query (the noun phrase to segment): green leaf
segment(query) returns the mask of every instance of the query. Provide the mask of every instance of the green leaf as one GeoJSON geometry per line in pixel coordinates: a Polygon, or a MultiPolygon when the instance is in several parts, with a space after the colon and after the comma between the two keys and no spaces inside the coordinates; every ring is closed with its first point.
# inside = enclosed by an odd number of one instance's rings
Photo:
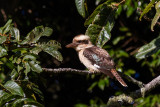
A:
{"type": "Polygon", "coordinates": [[[11,35],[15,37],[16,42],[18,42],[20,39],[20,33],[18,29],[13,27],[11,30],[11,35]]]}
{"type": "Polygon", "coordinates": [[[85,1],[87,0],[75,0],[76,7],[80,15],[84,18],[86,17],[86,5],[85,1]]]}
{"type": "Polygon", "coordinates": [[[42,35],[45,36],[49,36],[53,33],[53,29],[49,28],[50,27],[45,27],[43,32],[42,35]]]}
{"type": "Polygon", "coordinates": [[[119,50],[118,53],[117,57],[129,57],[128,53],[122,50],[119,50]]]}
{"type": "Polygon", "coordinates": [[[17,71],[19,72],[24,68],[22,66],[18,65],[17,67],[17,71]]]}
{"type": "Polygon", "coordinates": [[[153,28],[157,22],[160,16],[160,0],[158,3],[157,2],[155,6],[156,12],[156,13],[153,19],[152,18],[151,26],[151,30],[154,31],[153,28]]]}
{"type": "Polygon", "coordinates": [[[29,61],[30,68],[34,71],[38,73],[41,73],[42,71],[42,69],[40,65],[39,65],[34,61],[29,61]]]}
{"type": "Polygon", "coordinates": [[[102,90],[104,90],[105,86],[105,80],[100,79],[98,83],[98,87],[102,90]]]}
{"type": "MultiPolygon", "coordinates": [[[[37,107],[45,107],[43,105],[29,98],[19,98],[21,99],[17,99],[13,102],[12,107],[22,107],[22,105],[25,106],[22,104],[31,104],[37,107]]],[[[32,105],[32,107],[33,107],[33,106],[32,105]]]]}
{"type": "Polygon", "coordinates": [[[18,76],[18,72],[14,69],[13,69],[10,75],[12,80],[16,80],[14,79],[18,76]]]}
{"type": "Polygon", "coordinates": [[[25,62],[24,65],[25,69],[26,68],[24,72],[26,76],[27,76],[27,75],[30,71],[30,66],[28,62],[25,62]]]}
{"type": "Polygon", "coordinates": [[[90,24],[87,29],[85,34],[89,36],[90,36],[92,43],[98,46],[99,47],[101,47],[110,39],[111,35],[110,33],[114,25],[114,19],[115,11],[116,9],[110,5],[108,5],[105,3],[101,5],[96,8],[92,14],[89,19],[87,19],[85,23],[86,25],[90,24]]]}
{"type": "Polygon", "coordinates": [[[0,44],[3,44],[7,39],[7,37],[5,36],[1,36],[0,34],[0,44]]]}
{"type": "Polygon", "coordinates": [[[102,4],[98,6],[93,12],[86,20],[84,24],[85,26],[89,26],[93,21],[96,15],[100,13],[98,12],[100,12],[102,7],[104,4],[102,4]]]}
{"type": "Polygon", "coordinates": [[[0,107],[6,107],[4,105],[8,104],[7,103],[15,98],[19,98],[20,96],[15,95],[11,94],[8,94],[8,93],[0,97],[0,107]]]}
{"type": "Polygon", "coordinates": [[[24,96],[25,96],[25,95],[21,87],[15,82],[11,80],[9,81],[7,81],[4,85],[5,89],[6,89],[10,92],[15,95],[24,96]]]}
{"type": "Polygon", "coordinates": [[[26,54],[23,58],[23,61],[30,60],[36,61],[36,57],[33,55],[29,55],[31,54],[27,55],[26,54]]]}
{"type": "Polygon", "coordinates": [[[143,46],[139,49],[137,55],[136,53],[136,58],[141,59],[149,56],[157,52],[160,48],[160,36],[157,37],[157,38],[153,40],[149,43],[143,46]]]}
{"type": "Polygon", "coordinates": [[[39,47],[36,47],[31,50],[30,51],[31,53],[39,55],[38,54],[43,50],[39,47]]]}
{"type": "Polygon", "coordinates": [[[78,104],[74,105],[74,107],[88,107],[88,105],[84,104],[78,104]]]}
{"type": "Polygon", "coordinates": [[[12,21],[10,18],[5,25],[1,28],[3,31],[2,35],[3,34],[5,34],[10,30],[12,21]]]}
{"type": "Polygon", "coordinates": [[[7,55],[7,50],[4,48],[0,46],[0,57],[2,57],[6,55],[7,55]]]}
{"type": "Polygon", "coordinates": [[[119,42],[125,38],[125,36],[119,36],[117,37],[112,41],[113,45],[117,45],[119,42]]]}
{"type": "Polygon", "coordinates": [[[52,29],[48,27],[38,26],[39,27],[35,27],[32,31],[28,33],[25,39],[25,40],[22,41],[21,44],[28,44],[35,43],[41,38],[39,37],[46,36],[50,36],[52,34],[53,30],[52,29]]]}
{"type": "Polygon", "coordinates": [[[51,55],[58,60],[61,61],[63,60],[63,58],[60,52],[54,49],[56,48],[53,47],[47,47],[43,49],[43,51],[51,55]]]}
{"type": "Polygon", "coordinates": [[[96,0],[95,3],[97,5],[98,5],[106,0],[96,0]]]}
{"type": "Polygon", "coordinates": [[[147,13],[150,11],[153,6],[155,2],[155,0],[151,0],[151,2],[146,6],[141,15],[139,19],[141,22],[142,17],[147,13]]]}
{"type": "MultiPolygon", "coordinates": [[[[21,107],[39,107],[32,104],[26,104],[21,107]]],[[[43,105],[42,107],[44,107],[43,105]]]]}
{"type": "Polygon", "coordinates": [[[92,91],[94,87],[99,83],[97,82],[96,82],[92,83],[92,84],[88,89],[88,91],[92,91]]]}
{"type": "Polygon", "coordinates": [[[8,94],[5,92],[6,91],[0,90],[0,98],[4,95],[8,94]]]}
{"type": "Polygon", "coordinates": [[[36,93],[42,101],[44,101],[44,97],[43,93],[42,93],[37,85],[34,84],[31,86],[33,91],[35,92],[33,93],[36,93]]]}

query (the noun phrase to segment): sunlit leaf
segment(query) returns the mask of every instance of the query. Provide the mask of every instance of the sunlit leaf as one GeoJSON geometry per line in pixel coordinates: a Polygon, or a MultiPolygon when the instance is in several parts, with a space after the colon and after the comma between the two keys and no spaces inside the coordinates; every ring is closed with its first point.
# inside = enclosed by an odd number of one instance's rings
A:
{"type": "Polygon", "coordinates": [[[27,48],[15,48],[17,49],[13,49],[12,52],[14,52],[15,54],[19,54],[17,53],[22,54],[27,53],[27,48]]]}
{"type": "Polygon", "coordinates": [[[35,27],[32,31],[28,33],[25,39],[25,40],[22,41],[21,44],[28,44],[35,43],[41,38],[39,37],[46,36],[50,36],[52,34],[53,30],[52,29],[48,27],[38,26],[39,27],[35,27]]]}
{"type": "Polygon", "coordinates": [[[84,18],[86,17],[86,7],[85,9],[86,4],[85,1],[87,0],[75,0],[75,3],[78,11],[80,15],[84,18]]]}
{"type": "Polygon", "coordinates": [[[4,92],[6,91],[0,90],[0,97],[1,97],[6,94],[8,93],[4,92]]]}
{"type": "Polygon", "coordinates": [[[18,29],[14,27],[11,29],[11,35],[15,37],[16,42],[18,42],[20,39],[20,33],[18,29]]]}
{"type": "Polygon", "coordinates": [[[13,81],[14,80],[16,80],[14,79],[18,76],[18,72],[14,69],[13,69],[10,75],[13,81]]]}
{"type": "Polygon", "coordinates": [[[43,36],[51,36],[52,32],[53,34],[53,29],[49,28],[50,27],[45,27],[43,32],[42,33],[43,36]]]}
{"type": "Polygon", "coordinates": [[[10,30],[11,26],[10,28],[12,21],[13,20],[9,19],[6,24],[2,27],[3,33],[1,34],[5,34],[10,30]]]}
{"type": "Polygon", "coordinates": [[[136,53],[136,58],[141,59],[149,56],[157,52],[160,48],[160,36],[158,37],[157,38],[153,40],[149,43],[143,46],[139,49],[137,55],[136,53]]]}
{"type": "Polygon", "coordinates": [[[58,50],[60,48],[61,48],[60,42],[59,44],[58,42],[54,40],[50,40],[49,42],[38,43],[37,47],[33,48],[31,51],[32,53],[37,54],[42,51],[43,51],[51,55],[58,60],[61,61],[63,60],[63,58],[61,54],[58,50]]]}
{"type": "Polygon", "coordinates": [[[152,18],[151,26],[151,30],[154,31],[153,29],[158,20],[160,16],[160,0],[157,4],[156,2],[155,9],[156,9],[156,13],[153,19],[152,18]]]}
{"type": "Polygon", "coordinates": [[[95,3],[97,5],[98,5],[106,0],[96,0],[95,3]]]}
{"type": "Polygon", "coordinates": [[[19,72],[24,68],[22,66],[18,65],[17,66],[17,71],[19,72]]]}
{"type": "MultiPolygon", "coordinates": [[[[27,105],[25,104],[32,104],[33,106],[31,107],[35,106],[36,107],[45,107],[43,105],[29,98],[22,98],[15,100],[12,105],[12,107],[20,107],[24,106],[25,107],[24,104],[27,105]]],[[[27,107],[28,106],[26,106],[26,107],[27,107]]]]}
{"type": "Polygon", "coordinates": [[[15,95],[24,96],[25,96],[25,95],[21,87],[15,82],[11,80],[9,81],[7,81],[4,85],[5,88],[10,92],[15,95]]]}
{"type": "Polygon", "coordinates": [[[153,6],[155,2],[155,0],[151,0],[150,2],[145,8],[141,14],[140,18],[139,19],[141,22],[142,17],[147,13],[150,11],[153,6]]]}
{"type": "Polygon", "coordinates": [[[42,70],[41,66],[34,61],[29,61],[30,68],[34,71],[38,73],[42,72],[42,70]]]}
{"type": "Polygon", "coordinates": [[[38,54],[43,50],[39,47],[36,47],[31,50],[30,51],[31,53],[39,55],[38,54]]]}
{"type": "Polygon", "coordinates": [[[24,65],[26,69],[24,71],[25,75],[27,76],[27,75],[30,71],[30,66],[28,62],[25,62],[24,65]]]}
{"type": "Polygon", "coordinates": [[[0,57],[2,57],[6,55],[7,55],[7,50],[4,48],[0,46],[0,57]]]}
{"type": "Polygon", "coordinates": [[[97,7],[90,17],[89,16],[89,20],[88,18],[85,23],[86,23],[86,25],[90,24],[87,29],[85,34],[89,36],[90,36],[92,43],[98,46],[99,47],[101,47],[110,39],[111,35],[110,33],[114,25],[114,19],[115,11],[116,9],[110,5],[109,5],[105,3],[97,7]]]}
{"type": "Polygon", "coordinates": [[[23,61],[27,60],[31,60],[36,61],[36,57],[33,55],[27,54],[29,55],[26,55],[23,57],[23,61]]]}

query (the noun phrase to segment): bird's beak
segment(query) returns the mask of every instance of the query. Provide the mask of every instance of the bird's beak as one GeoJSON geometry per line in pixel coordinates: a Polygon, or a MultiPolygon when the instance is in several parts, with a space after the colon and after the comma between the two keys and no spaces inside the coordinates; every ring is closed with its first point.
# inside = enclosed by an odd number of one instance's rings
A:
{"type": "Polygon", "coordinates": [[[66,45],[66,48],[73,48],[77,47],[78,44],[74,43],[69,43],[71,44],[66,45]]]}

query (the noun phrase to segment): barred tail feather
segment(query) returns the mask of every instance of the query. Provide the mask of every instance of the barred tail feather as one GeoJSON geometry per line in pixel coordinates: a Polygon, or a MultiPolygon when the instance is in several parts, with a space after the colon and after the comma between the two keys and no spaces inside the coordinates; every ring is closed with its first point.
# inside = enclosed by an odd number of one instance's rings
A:
{"type": "Polygon", "coordinates": [[[122,86],[127,87],[129,87],[127,85],[117,72],[115,69],[111,69],[112,74],[114,75],[116,79],[120,82],[122,86]]]}

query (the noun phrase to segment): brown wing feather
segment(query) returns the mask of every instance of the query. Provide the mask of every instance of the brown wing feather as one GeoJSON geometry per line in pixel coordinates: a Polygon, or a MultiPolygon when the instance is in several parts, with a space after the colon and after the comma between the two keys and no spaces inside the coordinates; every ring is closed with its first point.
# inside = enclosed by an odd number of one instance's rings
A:
{"type": "Polygon", "coordinates": [[[95,46],[93,46],[93,47],[85,49],[83,53],[84,56],[89,60],[90,60],[93,65],[95,64],[99,66],[100,67],[96,69],[98,69],[105,74],[106,74],[112,78],[113,78],[113,75],[110,71],[110,70],[115,68],[115,65],[113,61],[109,55],[108,52],[103,49],[99,48],[95,46]]]}
{"type": "Polygon", "coordinates": [[[83,53],[84,56],[89,60],[90,60],[93,65],[95,64],[99,66],[100,67],[96,69],[98,69],[105,74],[112,78],[114,77],[125,87],[127,87],[127,85],[116,71],[115,69],[115,65],[113,61],[108,53],[108,52],[103,49],[99,48],[95,46],[93,46],[93,47],[85,49],[83,53]]]}

